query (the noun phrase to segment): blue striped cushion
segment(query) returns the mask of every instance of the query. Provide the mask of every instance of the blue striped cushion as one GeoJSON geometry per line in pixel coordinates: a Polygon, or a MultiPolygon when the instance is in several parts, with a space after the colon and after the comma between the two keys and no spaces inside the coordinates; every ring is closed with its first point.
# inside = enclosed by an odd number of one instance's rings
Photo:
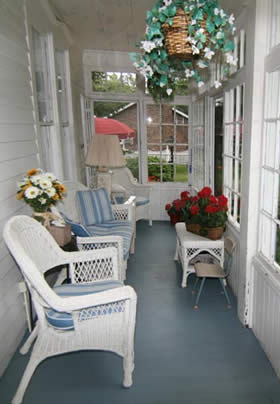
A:
{"type": "MultiPolygon", "coordinates": [[[[96,284],[67,284],[58,286],[53,289],[59,296],[63,297],[80,296],[105,291],[105,290],[117,288],[123,286],[123,282],[116,280],[104,280],[106,281],[101,281],[96,284]]],[[[58,312],[48,308],[45,312],[46,318],[49,324],[55,328],[66,330],[71,330],[74,328],[73,319],[71,313],[63,312],[58,312]]],[[[94,316],[94,312],[91,314],[94,316]]]]}
{"type": "Polygon", "coordinates": [[[92,226],[87,226],[87,229],[92,236],[102,236],[117,235],[123,237],[123,257],[125,261],[128,258],[130,247],[131,242],[134,230],[132,222],[128,221],[111,221],[113,222],[108,222],[104,224],[100,224],[92,226]]]}
{"type": "Polygon", "coordinates": [[[100,189],[86,190],[77,192],[77,200],[80,211],[83,224],[87,226],[90,225],[98,224],[114,220],[111,204],[109,197],[108,192],[105,188],[98,188],[100,189]]]}

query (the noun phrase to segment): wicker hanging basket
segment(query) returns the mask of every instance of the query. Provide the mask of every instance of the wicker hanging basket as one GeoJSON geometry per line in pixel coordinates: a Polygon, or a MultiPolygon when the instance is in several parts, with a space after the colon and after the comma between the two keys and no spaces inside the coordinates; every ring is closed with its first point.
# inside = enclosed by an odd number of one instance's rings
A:
{"type": "MultiPolygon", "coordinates": [[[[187,13],[180,8],[178,8],[176,14],[173,18],[171,26],[166,22],[162,25],[162,29],[164,34],[165,40],[165,46],[169,56],[189,60],[187,59],[191,59],[196,55],[193,55],[192,46],[187,40],[188,34],[188,26],[191,25],[191,18],[189,13],[187,13]]],[[[200,21],[200,27],[206,29],[206,16],[203,21],[200,21]]],[[[206,39],[207,37],[205,45],[206,45],[209,39],[209,34],[205,29],[206,39]]]]}

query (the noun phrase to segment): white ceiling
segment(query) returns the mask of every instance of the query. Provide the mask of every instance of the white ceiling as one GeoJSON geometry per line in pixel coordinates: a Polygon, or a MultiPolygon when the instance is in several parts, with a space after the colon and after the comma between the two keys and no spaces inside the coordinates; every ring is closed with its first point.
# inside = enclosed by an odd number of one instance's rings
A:
{"type": "MultiPolygon", "coordinates": [[[[56,14],[65,22],[82,49],[116,50],[121,51],[131,51],[135,50],[135,43],[144,37],[146,12],[152,8],[157,0],[48,0],[56,11],[56,14]]],[[[220,0],[221,6],[229,13],[234,13],[236,17],[251,0],[220,0]]]]}

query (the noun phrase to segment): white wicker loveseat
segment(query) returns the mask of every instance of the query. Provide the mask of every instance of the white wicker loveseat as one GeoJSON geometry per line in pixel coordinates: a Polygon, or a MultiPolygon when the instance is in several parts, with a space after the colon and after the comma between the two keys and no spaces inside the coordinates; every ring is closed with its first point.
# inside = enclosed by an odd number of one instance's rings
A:
{"type": "MultiPolygon", "coordinates": [[[[88,236],[77,237],[77,245],[80,250],[86,250],[104,248],[112,246],[118,248],[121,273],[121,279],[125,280],[126,276],[127,261],[129,257],[129,253],[134,253],[135,241],[135,232],[136,228],[135,223],[135,198],[131,197],[125,204],[112,204],[111,206],[115,223],[107,223],[96,226],[85,226],[88,232],[88,236]]],[[[58,209],[67,217],[72,221],[76,223],[83,223],[83,218],[81,214],[81,210],[78,208],[77,191],[86,191],[90,189],[78,182],[70,181],[65,181],[64,184],[67,189],[67,193],[63,203],[59,203],[58,209]]]]}
{"type": "Polygon", "coordinates": [[[29,339],[29,343],[21,353],[25,353],[34,339],[35,341],[30,358],[13,401],[13,404],[21,403],[26,389],[37,366],[46,358],[79,350],[102,350],[111,351],[123,357],[123,365],[124,373],[123,384],[126,388],[132,385],[132,374],[134,367],[134,339],[136,312],[136,294],[131,286],[125,286],[119,279],[117,251],[114,247],[90,251],[64,252],[58,245],[47,230],[35,220],[27,216],[15,216],[6,223],[4,230],[4,239],[11,253],[15,259],[29,288],[38,319],[37,324],[29,339]],[[45,273],[54,266],[67,264],[70,268],[70,273],[73,284],[61,285],[53,289],[49,286],[44,277],[45,273]]]}

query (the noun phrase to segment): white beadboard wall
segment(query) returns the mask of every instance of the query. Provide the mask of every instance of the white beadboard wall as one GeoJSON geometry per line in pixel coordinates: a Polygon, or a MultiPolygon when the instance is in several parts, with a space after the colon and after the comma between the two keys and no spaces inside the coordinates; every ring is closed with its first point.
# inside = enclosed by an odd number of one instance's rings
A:
{"type": "Polygon", "coordinates": [[[24,334],[26,328],[26,324],[23,300],[18,289],[18,282],[21,278],[20,273],[5,245],[2,235],[5,223],[9,217],[26,212],[26,208],[22,202],[16,200],[16,183],[29,168],[38,165],[38,154],[34,126],[27,52],[25,37],[24,12],[23,7],[25,3],[21,0],[0,0],[0,7],[0,186],[1,190],[0,199],[0,322],[2,326],[0,330],[0,376],[1,376],[24,334]]]}
{"type": "Polygon", "coordinates": [[[260,342],[274,369],[279,378],[280,376],[280,352],[279,348],[280,332],[280,275],[272,272],[273,270],[259,260],[255,258],[253,265],[253,310],[252,327],[253,331],[260,342]]]}

